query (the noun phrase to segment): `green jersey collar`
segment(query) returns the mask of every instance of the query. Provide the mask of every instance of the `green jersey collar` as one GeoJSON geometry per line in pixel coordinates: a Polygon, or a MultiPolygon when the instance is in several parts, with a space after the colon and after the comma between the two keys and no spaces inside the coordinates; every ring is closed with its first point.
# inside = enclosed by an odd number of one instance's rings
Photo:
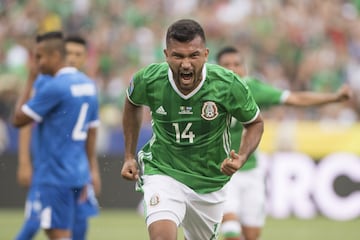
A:
{"type": "Polygon", "coordinates": [[[176,93],[182,98],[186,100],[190,98],[194,95],[200,90],[206,79],[206,62],[203,66],[202,71],[202,80],[198,86],[191,92],[189,94],[185,95],[184,94],[180,92],[175,83],[173,78],[173,74],[170,68],[169,66],[168,73],[168,78],[170,82],[171,85],[176,93]]]}

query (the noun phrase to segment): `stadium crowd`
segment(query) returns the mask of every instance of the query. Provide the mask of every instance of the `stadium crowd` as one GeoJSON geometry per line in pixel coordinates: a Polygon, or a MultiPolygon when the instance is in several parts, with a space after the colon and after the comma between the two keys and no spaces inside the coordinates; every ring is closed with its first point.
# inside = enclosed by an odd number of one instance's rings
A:
{"type": "MultiPolygon", "coordinates": [[[[345,124],[357,122],[360,112],[360,88],[360,0],[272,0],[264,1],[242,0],[184,0],[180,1],[160,0],[147,1],[143,0],[65,0],[60,2],[43,0],[0,0],[0,151],[6,147],[6,127],[17,97],[27,77],[27,67],[36,33],[62,29],[67,34],[79,34],[87,38],[89,45],[89,55],[87,64],[88,74],[95,80],[100,92],[102,131],[101,140],[114,130],[121,128],[121,119],[125,90],[135,70],[150,63],[163,61],[164,38],[166,26],[174,20],[186,17],[195,19],[200,22],[206,31],[210,57],[209,62],[215,62],[215,53],[221,48],[227,45],[235,45],[246,56],[249,72],[260,76],[263,80],[281,88],[293,90],[307,90],[323,92],[334,91],[344,83],[348,83],[355,91],[355,99],[349,103],[299,111],[293,108],[275,108],[264,114],[265,118],[305,120],[321,120],[338,121],[345,124]]],[[[146,115],[145,122],[149,122],[150,116],[146,115]]]]}

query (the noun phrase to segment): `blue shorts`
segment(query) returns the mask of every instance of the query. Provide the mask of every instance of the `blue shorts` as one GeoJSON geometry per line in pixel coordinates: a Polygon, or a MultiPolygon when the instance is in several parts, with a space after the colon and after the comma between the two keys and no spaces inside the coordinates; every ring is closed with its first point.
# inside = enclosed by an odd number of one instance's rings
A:
{"type": "Polygon", "coordinates": [[[40,200],[42,207],[40,218],[40,226],[44,229],[66,229],[71,230],[74,223],[75,214],[82,188],[59,187],[55,186],[43,185],[39,185],[38,189],[40,193],[40,200]]]}
{"type": "MultiPolygon", "coordinates": [[[[25,209],[25,221],[37,222],[37,225],[40,227],[41,218],[43,209],[47,206],[51,206],[56,213],[58,208],[60,212],[69,212],[68,210],[72,209],[73,207],[62,206],[62,204],[57,204],[55,200],[55,196],[54,199],[51,194],[59,194],[60,191],[54,186],[44,186],[32,185],[29,190],[27,194],[25,209]],[[53,201],[46,200],[50,197],[53,201]]],[[[75,198],[74,203],[75,218],[72,222],[75,221],[75,226],[79,223],[85,220],[90,217],[98,215],[99,211],[98,203],[92,186],[91,184],[87,184],[87,196],[85,201],[79,201],[79,189],[74,193],[73,189],[70,189],[70,196],[68,195],[69,199],[74,194],[73,198],[75,198]]],[[[51,224],[50,228],[57,228],[56,225],[58,224],[51,224]]],[[[56,214],[52,217],[61,217],[62,214],[58,216],[56,214]]],[[[74,215],[71,214],[72,218],[74,215]]],[[[58,221],[53,219],[55,222],[58,221]]]]}
{"type": "Polygon", "coordinates": [[[25,206],[25,219],[28,220],[30,219],[34,221],[40,221],[40,215],[42,208],[40,196],[40,193],[37,186],[33,185],[35,186],[31,186],[28,191],[25,206]]]}
{"type": "Polygon", "coordinates": [[[98,215],[99,211],[98,202],[96,198],[94,190],[92,185],[90,184],[88,184],[86,188],[87,194],[87,196],[85,201],[81,201],[79,202],[76,214],[76,220],[82,221],[80,220],[85,219],[86,219],[90,217],[98,215]]]}
{"type": "Polygon", "coordinates": [[[31,186],[29,190],[28,190],[25,207],[25,220],[23,225],[15,238],[17,240],[24,240],[33,239],[40,227],[41,205],[40,198],[40,194],[37,187],[35,186],[31,186]]]}
{"type": "MultiPolygon", "coordinates": [[[[40,197],[41,193],[40,188],[42,191],[46,191],[46,188],[40,187],[36,185],[32,185],[28,191],[26,200],[25,211],[25,221],[22,227],[18,233],[15,239],[20,240],[32,239],[38,231],[40,227],[42,207],[42,202],[40,197]]],[[[86,239],[86,235],[88,222],[88,218],[94,216],[98,215],[99,211],[98,203],[96,198],[94,192],[92,185],[88,183],[86,190],[86,197],[85,201],[78,201],[76,205],[74,224],[72,227],[72,231],[74,239],[86,239]]]]}

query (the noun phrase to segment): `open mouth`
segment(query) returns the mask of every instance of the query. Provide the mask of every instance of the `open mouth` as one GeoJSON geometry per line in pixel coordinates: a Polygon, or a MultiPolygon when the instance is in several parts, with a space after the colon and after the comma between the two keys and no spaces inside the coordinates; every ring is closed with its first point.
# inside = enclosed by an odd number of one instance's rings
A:
{"type": "Polygon", "coordinates": [[[193,77],[193,73],[191,72],[182,72],[184,73],[180,73],[180,76],[183,82],[186,83],[190,83],[188,82],[192,81],[193,77]]]}

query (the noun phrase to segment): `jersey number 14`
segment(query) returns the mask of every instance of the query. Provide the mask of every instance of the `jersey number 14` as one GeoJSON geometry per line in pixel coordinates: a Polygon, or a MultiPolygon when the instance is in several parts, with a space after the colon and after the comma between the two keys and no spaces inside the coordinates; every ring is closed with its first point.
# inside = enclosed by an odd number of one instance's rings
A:
{"type": "Polygon", "coordinates": [[[174,126],[175,130],[175,132],[176,142],[179,143],[181,142],[181,140],[189,141],[189,143],[193,143],[195,136],[195,135],[190,129],[192,125],[192,123],[187,123],[187,124],[184,130],[181,133],[180,130],[179,123],[173,123],[172,125],[174,126]]]}

